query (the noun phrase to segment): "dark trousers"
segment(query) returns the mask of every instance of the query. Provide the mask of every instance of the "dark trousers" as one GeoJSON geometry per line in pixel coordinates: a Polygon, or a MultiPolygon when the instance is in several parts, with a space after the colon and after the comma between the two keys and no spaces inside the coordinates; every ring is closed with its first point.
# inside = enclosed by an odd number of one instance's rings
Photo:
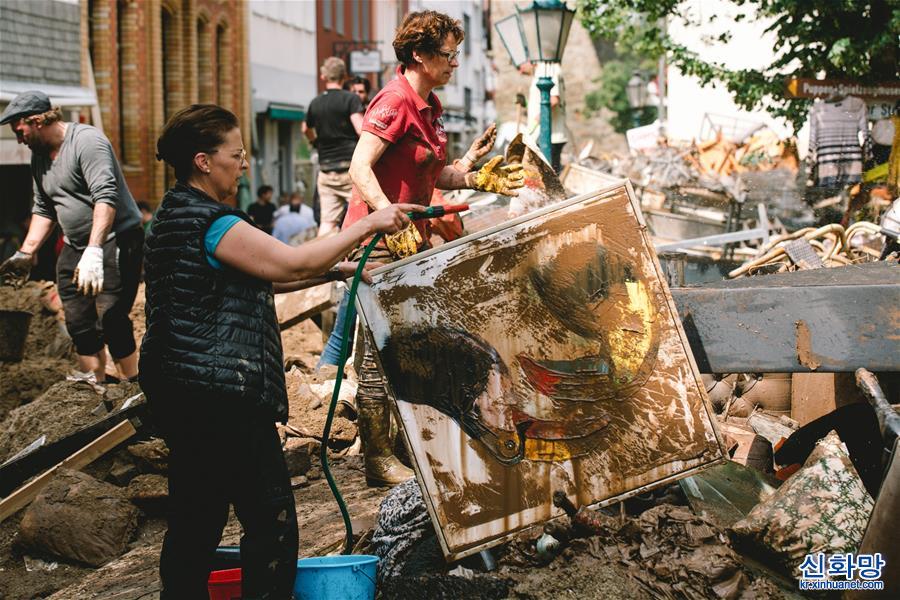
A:
{"type": "Polygon", "coordinates": [[[64,245],[57,262],[57,283],[59,295],[65,310],[66,326],[78,354],[85,356],[97,354],[107,345],[113,358],[118,360],[134,353],[136,349],[132,324],[129,314],[132,308],[140,281],[143,253],[144,233],[142,228],[138,227],[131,230],[118,233],[115,238],[107,241],[103,247],[104,278],[103,291],[95,297],[83,295],[77,291],[74,279],[74,271],[83,254],[83,250],[77,250],[68,245],[64,245]]]}
{"type": "Polygon", "coordinates": [[[164,540],[160,562],[160,572],[163,588],[162,599],[208,599],[207,583],[215,551],[227,522],[230,504],[242,526],[241,555],[243,598],[290,599],[292,594],[298,551],[298,533],[296,511],[287,468],[273,420],[224,401],[204,406],[195,399],[163,397],[164,407],[148,394],[155,418],[169,447],[169,503],[168,530],[164,540]]]}
{"type": "Polygon", "coordinates": [[[561,143],[551,143],[551,164],[554,171],[559,175],[561,171],[561,158],[562,150],[566,143],[566,142],[561,143]]]}

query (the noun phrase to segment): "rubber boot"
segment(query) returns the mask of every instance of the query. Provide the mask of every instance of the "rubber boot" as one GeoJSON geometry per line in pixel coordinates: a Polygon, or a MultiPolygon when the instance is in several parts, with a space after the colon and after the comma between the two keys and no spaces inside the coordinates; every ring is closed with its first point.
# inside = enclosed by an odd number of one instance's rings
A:
{"type": "Polygon", "coordinates": [[[391,436],[391,416],[388,400],[380,374],[370,353],[366,352],[359,373],[359,384],[356,400],[358,415],[357,424],[359,429],[365,461],[365,469],[367,484],[373,487],[399,484],[413,477],[414,472],[402,464],[394,454],[391,436]]]}
{"type": "Polygon", "coordinates": [[[359,428],[364,456],[365,471],[367,484],[372,487],[397,485],[413,477],[414,472],[402,464],[400,460],[393,454],[390,433],[390,411],[386,402],[357,397],[359,416],[357,422],[359,428]]]}

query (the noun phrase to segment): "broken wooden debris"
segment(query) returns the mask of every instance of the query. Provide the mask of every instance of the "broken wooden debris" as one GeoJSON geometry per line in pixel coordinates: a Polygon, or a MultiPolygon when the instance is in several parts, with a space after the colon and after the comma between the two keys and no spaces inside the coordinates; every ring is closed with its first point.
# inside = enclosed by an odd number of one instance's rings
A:
{"type": "Polygon", "coordinates": [[[138,431],[130,419],[120,423],[52,468],[18,489],[0,501],[0,523],[4,520],[22,508],[28,505],[52,480],[56,472],[61,469],[79,470],[133,436],[138,431]]]}
{"type": "Polygon", "coordinates": [[[126,420],[133,419],[135,423],[142,423],[147,413],[147,407],[143,402],[129,406],[116,412],[93,424],[76,431],[51,444],[37,447],[29,452],[21,452],[0,466],[0,495],[7,495],[29,478],[58,463],[66,457],[126,420]]]}
{"type": "Polygon", "coordinates": [[[291,327],[336,305],[339,299],[334,282],[329,282],[328,284],[276,295],[275,300],[276,314],[282,331],[291,327]]]}

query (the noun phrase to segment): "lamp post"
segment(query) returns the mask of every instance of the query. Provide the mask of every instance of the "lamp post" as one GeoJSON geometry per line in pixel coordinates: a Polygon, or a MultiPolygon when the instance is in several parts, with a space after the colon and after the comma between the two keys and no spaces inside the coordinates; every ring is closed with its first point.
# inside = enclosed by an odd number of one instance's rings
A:
{"type": "Polygon", "coordinates": [[[517,8],[515,13],[496,22],[495,28],[515,68],[526,62],[534,62],[542,74],[536,83],[541,95],[540,130],[539,146],[546,159],[551,160],[551,118],[550,91],[554,85],[551,77],[547,76],[547,67],[542,65],[561,62],[564,50],[575,13],[559,0],[533,0],[532,6],[524,9],[517,8]]]}
{"type": "Polygon", "coordinates": [[[640,71],[636,70],[633,73],[626,86],[626,93],[629,105],[631,109],[635,128],[640,125],[640,116],[638,111],[646,105],[647,93],[647,87],[646,83],[641,75],[640,71]]]}

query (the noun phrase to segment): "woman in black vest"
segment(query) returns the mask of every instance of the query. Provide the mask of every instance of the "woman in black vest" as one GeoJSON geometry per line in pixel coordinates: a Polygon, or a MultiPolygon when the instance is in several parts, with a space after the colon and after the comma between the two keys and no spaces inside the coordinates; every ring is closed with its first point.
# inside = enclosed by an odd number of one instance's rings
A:
{"type": "Polygon", "coordinates": [[[299,289],[300,281],[325,274],[332,278],[344,278],[354,271],[355,264],[338,261],[375,232],[394,233],[410,223],[405,213],[421,208],[397,204],[374,213],[353,227],[293,248],[254,227],[246,214],[225,204],[236,196],[239,180],[248,165],[237,118],[229,110],[213,105],[192,105],[171,117],[157,143],[158,157],[174,167],[177,184],[163,197],[145,246],[146,314],[147,329],[140,351],[140,382],[169,449],[169,525],[159,562],[164,598],[205,598],[212,560],[232,505],[242,525],[241,555],[244,598],[290,598],[296,567],[298,536],[294,499],[274,422],[287,420],[288,411],[280,333],[274,309],[273,293],[299,289]]]}

